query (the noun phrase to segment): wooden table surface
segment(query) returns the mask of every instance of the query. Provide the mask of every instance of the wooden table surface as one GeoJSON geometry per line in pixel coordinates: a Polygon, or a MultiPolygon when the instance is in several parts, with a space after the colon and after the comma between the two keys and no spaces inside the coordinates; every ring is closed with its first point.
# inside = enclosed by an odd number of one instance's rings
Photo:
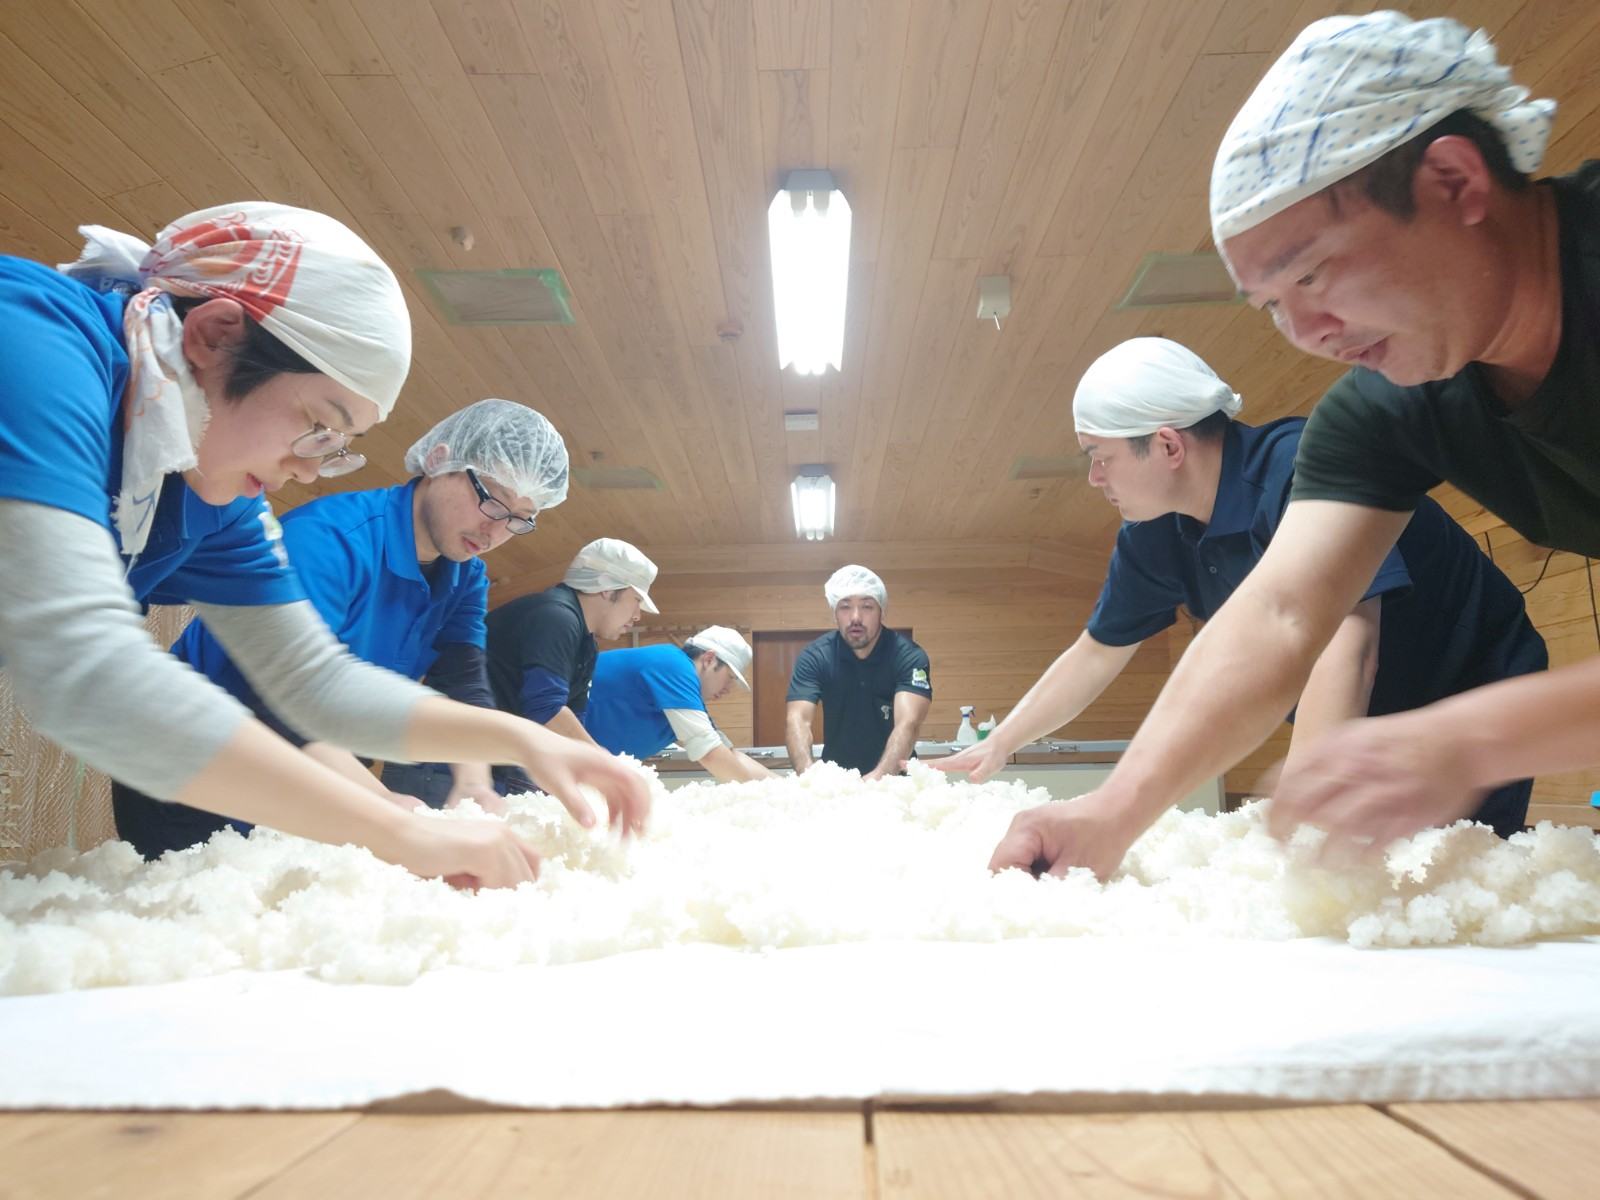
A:
{"type": "Polygon", "coordinates": [[[1600,1194],[1600,1100],[1546,1102],[1367,1105],[1115,1113],[1019,1113],[877,1109],[837,1111],[700,1111],[393,1113],[0,1113],[0,1197],[144,1200],[155,1197],[272,1200],[313,1197],[460,1198],[558,1196],[568,1200],[637,1197],[881,1200],[1064,1197],[1448,1197],[1594,1197],[1600,1194]]]}

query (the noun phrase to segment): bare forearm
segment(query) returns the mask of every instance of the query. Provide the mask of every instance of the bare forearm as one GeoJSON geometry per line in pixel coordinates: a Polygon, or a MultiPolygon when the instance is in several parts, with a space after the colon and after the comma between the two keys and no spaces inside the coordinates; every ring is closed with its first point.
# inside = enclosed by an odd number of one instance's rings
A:
{"type": "Polygon", "coordinates": [[[174,798],[180,803],[325,843],[365,845],[387,861],[399,861],[406,850],[407,814],[368,788],[291,747],[256,721],[246,722],[174,798]]]}
{"type": "Polygon", "coordinates": [[[1522,778],[1576,770],[1600,764],[1600,658],[1593,658],[1559,669],[1520,676],[1454,696],[1409,715],[1426,724],[1420,735],[1450,740],[1465,761],[1469,777],[1476,786],[1487,787],[1522,778]]]}
{"type": "Polygon", "coordinates": [[[1344,722],[1366,716],[1376,675],[1381,597],[1365,601],[1343,621],[1337,634],[1317,659],[1299,699],[1290,747],[1284,768],[1291,771],[1303,759],[1308,749],[1328,730],[1344,722]]]}
{"type": "Polygon", "coordinates": [[[810,718],[800,720],[791,717],[788,722],[786,745],[792,767],[796,773],[802,773],[812,765],[812,751],[813,747],[810,718]]]}
{"type": "Polygon", "coordinates": [[[919,724],[899,724],[893,728],[887,740],[884,752],[872,774],[881,776],[899,773],[903,768],[903,764],[912,756],[919,724]]]}
{"type": "Polygon", "coordinates": [[[1296,613],[1243,587],[1206,626],[1186,652],[1106,784],[1121,796],[1135,822],[1147,823],[1204,780],[1219,775],[1264,741],[1285,717],[1306,680],[1324,636],[1296,613]]]}
{"type": "Polygon", "coordinates": [[[569,707],[564,706],[545,723],[544,727],[552,732],[593,745],[597,744],[576,715],[569,707]]]}
{"type": "Polygon", "coordinates": [[[1139,643],[1123,647],[1103,645],[1085,632],[1056,659],[989,736],[991,740],[997,739],[1009,754],[1072,721],[1100,696],[1138,650],[1139,643]]]}
{"type": "Polygon", "coordinates": [[[712,750],[699,759],[699,764],[720,782],[750,781],[771,778],[771,771],[744,754],[722,745],[712,750]]]}
{"type": "Polygon", "coordinates": [[[311,742],[301,748],[303,753],[344,777],[380,795],[388,795],[388,789],[350,752],[327,743],[311,742]]]}

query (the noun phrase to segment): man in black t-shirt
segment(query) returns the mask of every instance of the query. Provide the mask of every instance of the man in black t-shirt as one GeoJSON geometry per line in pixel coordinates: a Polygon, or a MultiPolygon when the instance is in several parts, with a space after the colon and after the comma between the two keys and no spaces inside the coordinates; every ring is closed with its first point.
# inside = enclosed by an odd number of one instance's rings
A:
{"type": "MultiPolygon", "coordinates": [[[[562,582],[544,591],[513,599],[489,612],[486,619],[489,680],[497,708],[540,723],[559,734],[595,744],[582,723],[597,655],[596,640],[618,640],[643,614],[659,612],[647,593],[658,571],[654,563],[629,543],[604,537],[588,544],[576,555],[562,582]]],[[[525,776],[510,768],[496,768],[496,784],[504,791],[525,791],[531,786],[525,776]]]]}
{"type": "Polygon", "coordinates": [[[883,582],[867,568],[851,565],[836,571],[824,588],[838,628],[813,641],[798,657],[787,692],[787,744],[792,765],[799,774],[812,766],[812,723],[817,703],[823,706],[824,736],[821,758],[858,771],[868,780],[901,772],[904,762],[913,756],[917,733],[932,703],[929,657],[914,641],[882,626],[887,597],[883,582]]]}
{"type": "MultiPolygon", "coordinates": [[[[1600,545],[1600,164],[1560,179],[1535,180],[1555,106],[1511,85],[1488,40],[1453,22],[1377,13],[1324,19],[1307,28],[1276,63],[1230,125],[1212,173],[1213,235],[1240,289],[1300,349],[1354,366],[1313,412],[1298,450],[1295,488],[1278,533],[1260,563],[1189,650],[1106,785],[1069,806],[1021,814],[995,852],[992,866],[1083,865],[1107,875],[1150,821],[1198,780],[1228,769],[1268,734],[1427,489],[1450,480],[1533,540],[1592,556],[1600,545]]],[[[1490,685],[1409,713],[1356,722],[1325,737],[1280,783],[1268,820],[1281,836],[1303,821],[1327,830],[1332,852],[1361,851],[1469,813],[1484,791],[1510,779],[1590,765],[1600,759],[1600,659],[1490,685]]]]}

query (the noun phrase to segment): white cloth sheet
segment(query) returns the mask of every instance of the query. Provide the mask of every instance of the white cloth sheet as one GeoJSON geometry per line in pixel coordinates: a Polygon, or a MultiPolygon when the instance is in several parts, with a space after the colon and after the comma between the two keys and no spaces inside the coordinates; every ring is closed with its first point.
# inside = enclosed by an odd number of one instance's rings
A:
{"type": "Polygon", "coordinates": [[[0,999],[0,1108],[339,1108],[441,1089],[471,1101],[532,1108],[804,1102],[871,1099],[979,1101],[1092,1095],[1356,1102],[1600,1096],[1600,937],[1498,949],[1468,946],[1365,951],[1321,938],[1288,942],[1077,938],[978,944],[935,942],[841,944],[757,954],[695,944],[568,965],[497,972],[443,969],[404,987],[324,984],[297,972],[227,975],[174,984],[0,999]]]}

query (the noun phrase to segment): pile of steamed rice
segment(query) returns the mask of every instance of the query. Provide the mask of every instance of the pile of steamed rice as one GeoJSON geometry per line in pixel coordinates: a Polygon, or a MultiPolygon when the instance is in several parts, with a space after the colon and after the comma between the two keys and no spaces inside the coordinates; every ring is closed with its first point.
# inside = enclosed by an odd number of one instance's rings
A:
{"type": "Polygon", "coordinates": [[[55,850],[0,874],[0,995],[175,980],[240,969],[304,969],[325,980],[402,983],[443,965],[489,968],[564,963],[670,944],[704,942],[754,950],[872,939],[988,941],[1011,938],[1138,935],[1279,939],[1324,935],[1368,947],[1466,942],[1501,945],[1554,936],[1600,933],[1600,843],[1589,829],[1544,825],[1505,841],[1467,822],[1394,843],[1381,862],[1340,873],[1315,866],[1316,830],[1304,830],[1286,850],[1264,833],[1259,803],[1227,815],[1169,812],[1134,846],[1117,877],[1103,886],[1085,871],[1036,880],[1020,870],[990,875],[988,857],[1015,812],[1049,799],[1016,783],[968,784],[914,764],[911,775],[864,785],[855,774],[824,764],[800,778],[656,791],[648,837],[621,844],[604,826],[585,832],[545,795],[514,798],[508,820],[544,858],[539,882],[475,895],[414,877],[361,849],[320,845],[268,831],[220,834],[205,845],[146,864],[126,843],[108,843],[83,854],[55,850]]]}

